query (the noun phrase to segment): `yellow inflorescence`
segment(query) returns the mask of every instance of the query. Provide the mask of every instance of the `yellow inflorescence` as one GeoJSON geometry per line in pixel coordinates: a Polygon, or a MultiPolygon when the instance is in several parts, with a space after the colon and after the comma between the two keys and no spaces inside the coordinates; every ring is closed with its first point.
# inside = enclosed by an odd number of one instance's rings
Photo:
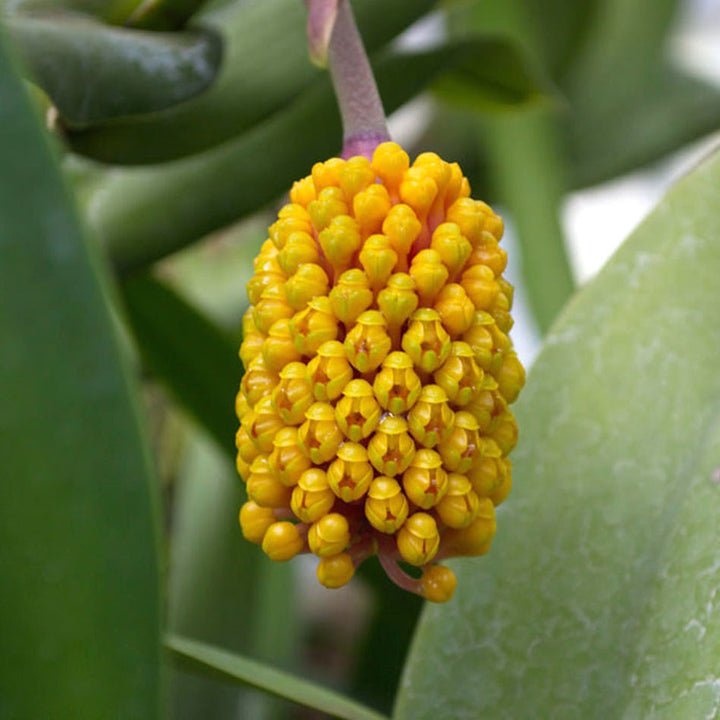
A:
{"type": "Polygon", "coordinates": [[[249,499],[239,514],[244,536],[278,561],[309,551],[320,557],[317,573],[320,583],[332,589],[347,584],[362,560],[379,553],[384,563],[402,561],[423,569],[420,579],[398,579],[394,564],[387,573],[398,583],[434,602],[448,601],[455,589],[455,575],[436,561],[450,557],[485,554],[495,533],[495,509],[512,487],[509,454],[517,442],[517,425],[509,407],[524,384],[525,374],[510,342],[512,288],[502,276],[507,254],[500,246],[503,222],[486,204],[470,199],[470,188],[459,167],[427,152],[410,165],[408,155],[395,143],[382,143],[371,160],[361,157],[317,163],[309,176],[295,183],[256,260],[254,275],[247,288],[251,305],[243,319],[244,338],[239,354],[246,368],[235,406],[241,424],[237,434],[238,471],[246,482],[249,499]]]}

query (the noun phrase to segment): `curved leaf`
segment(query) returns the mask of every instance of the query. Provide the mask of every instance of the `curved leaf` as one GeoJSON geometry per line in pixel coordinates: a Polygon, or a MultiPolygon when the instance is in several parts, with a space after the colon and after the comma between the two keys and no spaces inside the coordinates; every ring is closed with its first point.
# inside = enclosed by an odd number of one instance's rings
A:
{"type": "MultiPolygon", "coordinates": [[[[125,271],[153,261],[255,210],[287,190],[294,180],[308,173],[314,162],[338,152],[341,135],[340,121],[329,81],[324,76],[286,109],[250,132],[215,149],[170,163],[148,167],[115,169],[90,175],[82,190],[82,199],[90,222],[106,244],[118,269],[125,271]]],[[[386,109],[389,113],[413,97],[442,71],[465,59],[468,44],[458,43],[419,53],[387,53],[373,65],[386,109]]]]}
{"type": "Polygon", "coordinates": [[[715,155],[678,183],[593,282],[572,301],[551,332],[517,407],[522,439],[515,458],[515,489],[499,513],[498,540],[487,558],[458,562],[457,597],[445,606],[429,608],[423,618],[405,674],[396,714],[398,718],[468,717],[477,718],[561,717],[571,718],[712,717],[720,708],[720,628],[715,618],[720,582],[717,554],[720,538],[720,377],[717,370],[720,353],[720,216],[716,210],[720,187],[720,154],[715,155]]]}
{"type": "Polygon", "coordinates": [[[52,99],[66,125],[79,126],[112,118],[159,111],[182,102],[205,90],[215,77],[220,62],[221,48],[219,37],[210,33],[161,33],[113,27],[81,15],[53,13],[28,16],[17,15],[8,20],[8,26],[19,51],[34,79],[52,99]]]}
{"type": "Polygon", "coordinates": [[[0,369],[0,455],[3,464],[0,486],[0,537],[2,577],[0,584],[0,716],[6,718],[123,718],[143,720],[160,716],[160,611],[156,517],[151,472],[141,438],[126,366],[122,359],[107,300],[107,278],[95,255],[96,247],[86,242],[39,122],[33,115],[20,79],[14,75],[0,37],[0,369]]]}
{"type": "MultiPolygon", "coordinates": [[[[181,105],[149,116],[134,118],[70,135],[69,140],[76,151],[102,161],[129,164],[160,162],[203,151],[234,138],[284,109],[321,74],[309,61],[305,28],[305,8],[300,0],[274,0],[261,2],[213,3],[193,19],[193,26],[216,32],[223,37],[224,59],[215,83],[205,94],[181,105]]],[[[360,0],[353,5],[368,51],[376,51],[395,37],[399,32],[431,9],[436,0],[360,0]]]]}
{"type": "Polygon", "coordinates": [[[249,685],[294,702],[329,714],[334,717],[350,720],[386,720],[385,717],[337,693],[307,681],[245,657],[179,636],[171,635],[166,640],[166,645],[176,660],[183,666],[194,668],[230,682],[249,685]]]}

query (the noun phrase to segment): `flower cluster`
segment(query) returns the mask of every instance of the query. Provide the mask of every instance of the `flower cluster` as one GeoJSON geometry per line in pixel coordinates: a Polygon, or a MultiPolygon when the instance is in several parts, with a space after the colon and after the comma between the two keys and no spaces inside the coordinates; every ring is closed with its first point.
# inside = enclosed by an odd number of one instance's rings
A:
{"type": "Polygon", "coordinates": [[[247,287],[250,306],[243,319],[244,339],[239,353],[246,369],[235,404],[239,420],[237,468],[246,483],[249,500],[239,512],[243,535],[276,561],[309,551],[320,557],[317,574],[321,584],[333,588],[346,584],[362,561],[377,553],[388,575],[400,585],[438,603],[451,598],[456,584],[452,570],[435,563],[443,558],[485,554],[495,533],[495,507],[505,499],[511,487],[510,452],[517,442],[517,426],[510,408],[526,379],[509,337],[513,288],[502,276],[507,256],[499,244],[504,224],[485,203],[470,199],[470,186],[457,164],[446,163],[433,153],[420,154],[412,165],[398,144],[379,144],[372,158],[331,159],[313,166],[311,175],[295,183],[254,264],[255,273],[247,287]],[[399,560],[422,569],[417,580],[402,571],[399,560]]]}

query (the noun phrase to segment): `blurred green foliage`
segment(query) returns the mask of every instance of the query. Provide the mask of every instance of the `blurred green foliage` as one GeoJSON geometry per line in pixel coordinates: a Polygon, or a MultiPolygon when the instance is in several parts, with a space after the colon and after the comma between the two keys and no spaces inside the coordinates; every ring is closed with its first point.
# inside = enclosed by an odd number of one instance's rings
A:
{"type": "MultiPolygon", "coordinates": [[[[702,612],[718,588],[709,553],[717,547],[716,500],[718,389],[710,368],[717,353],[717,227],[713,204],[720,188],[717,159],[704,165],[673,192],[595,283],[577,295],[553,330],[520,406],[522,436],[515,485],[496,550],[481,563],[461,563],[457,601],[428,613],[407,656],[421,602],[392,588],[369,567],[355,583],[362,591],[337,626],[348,634],[340,648],[311,641],[325,627],[302,602],[301,579],[292,566],[270,564],[240,538],[235,516],[244,492],[232,468],[233,398],[243,370],[237,357],[246,275],[264,235],[267,209],[317,161],[340,151],[340,123],[327,76],[308,62],[301,0],[0,0],[0,314],[0,538],[4,571],[0,586],[0,717],[183,718],[321,717],[227,682],[245,683],[341,717],[371,717],[373,713],[305,679],[345,692],[389,715],[405,667],[397,716],[533,717],[561,707],[569,717],[649,717],[698,717],[717,711],[717,633],[702,612]],[[137,423],[134,406],[140,387],[148,398],[149,428],[137,423]],[[43,130],[22,88],[21,72],[48,122],[43,130]],[[171,632],[172,664],[161,656],[161,629],[171,632]],[[145,446],[150,442],[160,478],[147,467],[145,446]],[[681,640],[688,627],[698,627],[698,643],[681,640]],[[337,652],[343,672],[330,674],[337,652]],[[23,67],[9,62],[10,44],[23,67]]],[[[352,0],[388,112],[430,90],[432,110],[413,152],[431,149],[463,166],[477,196],[503,205],[520,239],[525,287],[537,326],[546,333],[574,290],[558,212],[568,192],[646,165],[707,134],[720,125],[720,91],[672,65],[667,47],[682,4],[676,0],[352,0]],[[395,41],[409,26],[434,11],[444,27],[433,47],[408,50],[395,41]]]]}

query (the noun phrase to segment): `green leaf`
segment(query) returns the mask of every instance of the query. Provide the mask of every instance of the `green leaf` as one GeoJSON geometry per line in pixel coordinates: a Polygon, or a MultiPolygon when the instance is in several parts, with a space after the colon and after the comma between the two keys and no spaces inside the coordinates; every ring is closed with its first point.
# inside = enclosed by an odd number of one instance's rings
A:
{"type": "Polygon", "coordinates": [[[141,113],[153,113],[185,101],[206,89],[215,77],[220,62],[221,50],[219,38],[215,34],[198,32],[178,33],[151,32],[108,26],[88,17],[74,14],[48,13],[43,15],[13,16],[8,21],[8,28],[33,78],[51,98],[66,125],[75,126],[141,113]]]}
{"type": "MultiPolygon", "coordinates": [[[[82,199],[89,221],[106,245],[117,268],[124,272],[156,260],[256,210],[288,189],[293,180],[308,174],[314,163],[339,151],[341,131],[339,118],[328,79],[323,77],[286,109],[252,131],[215,149],[172,163],[149,167],[115,169],[93,174],[83,185],[82,199]]],[[[461,43],[417,53],[388,53],[373,65],[386,109],[389,113],[413,97],[442,71],[465,57],[468,45],[461,43]]]]}
{"type": "MultiPolygon", "coordinates": [[[[310,63],[305,32],[305,9],[299,0],[274,0],[270,2],[238,2],[210,5],[193,19],[192,25],[219,34],[223,39],[224,54],[222,66],[213,86],[199,97],[168,110],[69,135],[69,139],[76,152],[107,162],[131,164],[159,162],[206,150],[248,131],[277,113],[282,113],[302,91],[321,76],[321,72],[310,63]]],[[[384,46],[406,27],[431,9],[436,0],[360,0],[353,5],[368,51],[373,52],[384,46]]]]}
{"type": "Polygon", "coordinates": [[[142,357],[154,374],[167,386],[180,402],[207,430],[220,446],[234,461],[235,451],[233,439],[237,426],[234,410],[234,400],[242,374],[242,367],[234,345],[227,336],[172,289],[150,275],[140,274],[126,279],[122,285],[130,325],[137,340],[142,357]]]}
{"type": "MultiPolygon", "coordinates": [[[[237,519],[238,510],[246,498],[234,468],[216,445],[200,433],[191,433],[177,481],[174,497],[170,567],[168,623],[171,632],[187,635],[230,651],[249,653],[273,664],[285,664],[294,649],[297,623],[292,568],[288,563],[272,563],[258,548],[243,539],[237,519]]],[[[219,682],[215,679],[175,668],[170,678],[171,694],[171,717],[175,720],[196,720],[203,717],[222,718],[235,717],[241,707],[240,717],[251,717],[250,705],[258,703],[257,692],[219,682]]],[[[265,706],[276,700],[261,696],[265,706]]]]}
{"type": "Polygon", "coordinates": [[[720,379],[717,368],[720,353],[720,214],[716,211],[720,185],[720,154],[716,154],[679,182],[591,283],[574,298],[550,334],[516,409],[522,437],[514,459],[515,488],[498,515],[498,540],[487,557],[457,562],[458,588],[454,601],[425,613],[407,667],[397,709],[397,718],[465,717],[710,718],[720,709],[718,688],[720,629],[714,617],[720,583],[717,550],[720,539],[720,379]]]}
{"type": "Polygon", "coordinates": [[[129,375],[110,316],[107,273],[81,229],[69,194],[63,186],[47,139],[4,49],[4,33],[0,35],[0,387],[0,452],[3,480],[0,484],[0,543],[2,558],[0,633],[0,716],[8,718],[157,718],[160,712],[160,610],[155,487],[141,435],[129,375]]]}
{"type": "Polygon", "coordinates": [[[171,635],[166,640],[166,645],[175,659],[190,667],[209,673],[228,682],[246,684],[277,696],[345,720],[385,720],[383,716],[339,694],[310,682],[239,655],[233,654],[211,646],[182,637],[171,635]]]}
{"type": "Polygon", "coordinates": [[[716,130],[720,125],[720,92],[717,88],[669,68],[652,82],[619,112],[614,108],[593,108],[588,111],[576,110],[570,114],[565,125],[568,132],[569,158],[573,184],[580,187],[600,183],[654,161],[716,130]]]}

